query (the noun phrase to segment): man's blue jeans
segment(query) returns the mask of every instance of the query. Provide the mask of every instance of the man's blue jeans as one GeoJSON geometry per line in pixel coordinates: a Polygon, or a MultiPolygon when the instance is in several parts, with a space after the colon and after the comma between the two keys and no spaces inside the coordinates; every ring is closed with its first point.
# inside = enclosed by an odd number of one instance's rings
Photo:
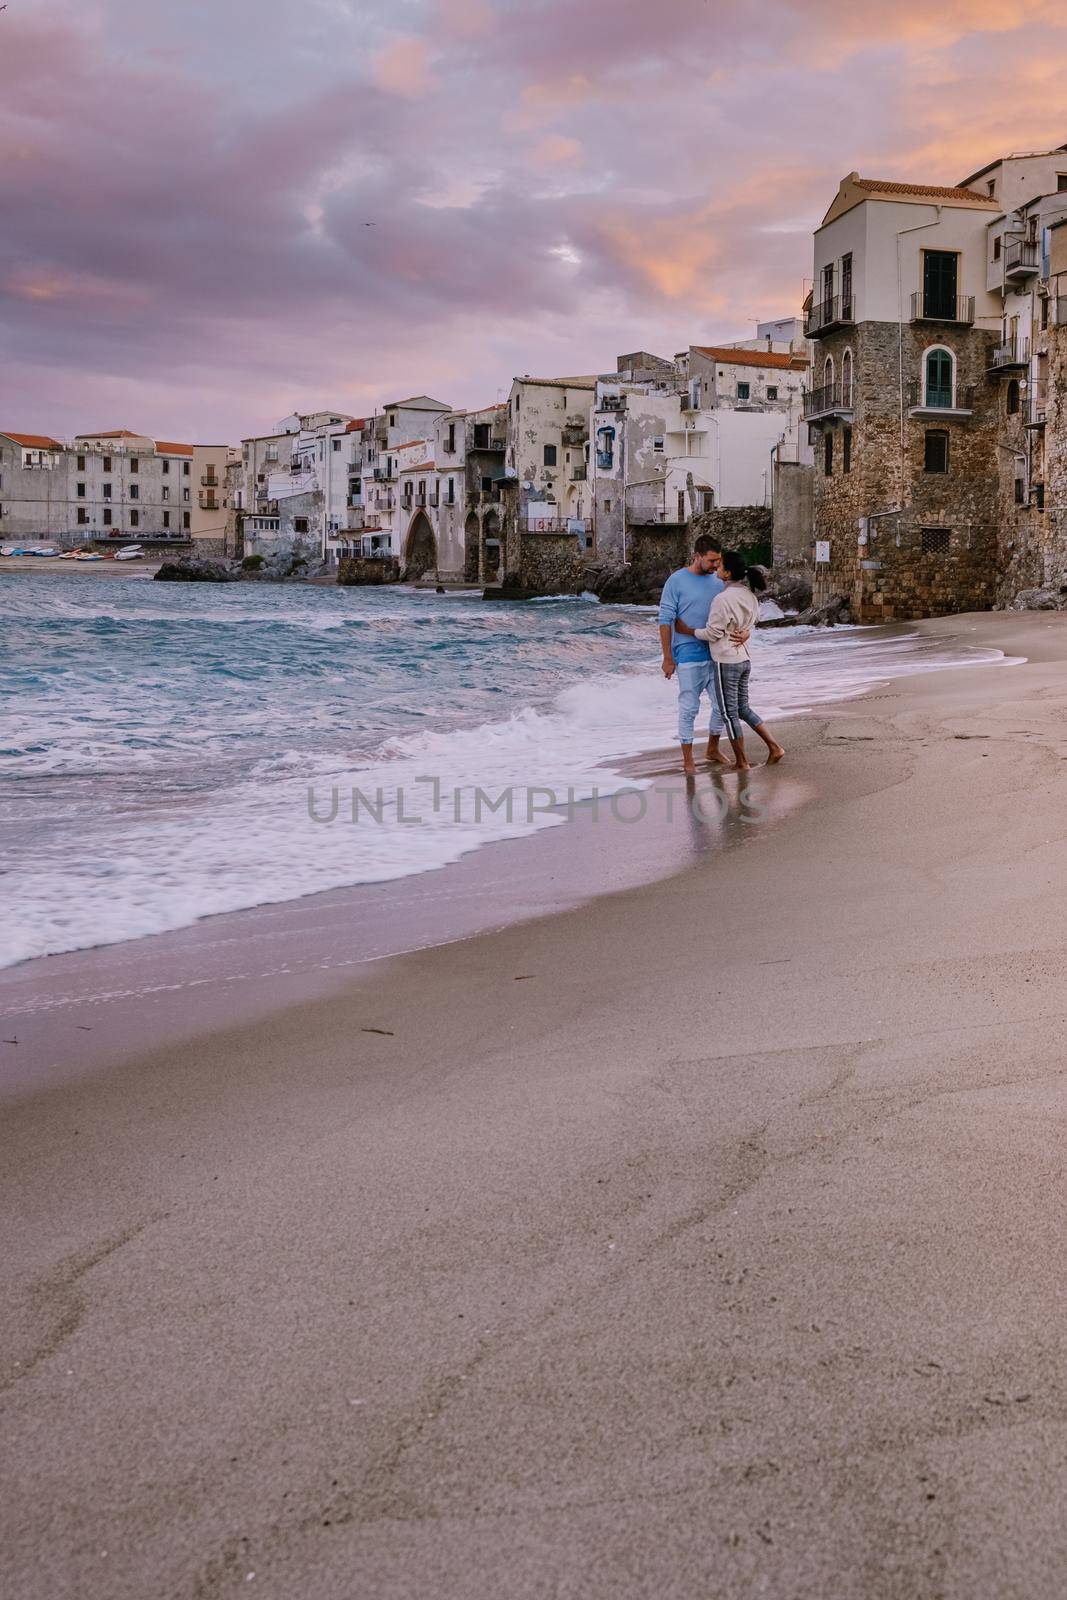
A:
{"type": "Polygon", "coordinates": [[[678,663],[675,668],[678,685],[678,739],[681,744],[692,744],[694,736],[694,725],[699,710],[701,695],[706,694],[710,700],[711,712],[709,735],[722,735],[725,725],[716,700],[712,680],[712,662],[708,660],[701,662],[678,663]]]}

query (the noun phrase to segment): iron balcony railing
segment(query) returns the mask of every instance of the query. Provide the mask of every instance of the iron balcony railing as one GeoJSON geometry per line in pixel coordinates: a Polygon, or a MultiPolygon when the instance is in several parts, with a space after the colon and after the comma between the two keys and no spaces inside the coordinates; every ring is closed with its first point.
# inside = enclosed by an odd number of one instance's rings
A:
{"type": "Polygon", "coordinates": [[[1037,241],[1025,240],[1017,240],[1007,244],[1004,253],[1004,270],[1006,276],[1025,276],[1040,271],[1040,248],[1037,241]]]}
{"type": "Polygon", "coordinates": [[[201,487],[218,487],[221,481],[212,471],[201,475],[200,480],[201,487]]]}
{"type": "Polygon", "coordinates": [[[911,409],[944,410],[969,413],[973,410],[975,386],[956,386],[955,391],[950,387],[925,386],[920,380],[912,380],[908,387],[908,404],[911,409]]]}
{"type": "Polygon", "coordinates": [[[1029,339],[1018,337],[996,344],[989,353],[989,372],[995,372],[1014,367],[1024,367],[1029,364],[1031,348],[1029,339]]]}
{"type": "Polygon", "coordinates": [[[965,325],[973,324],[975,316],[975,297],[966,295],[953,297],[924,291],[916,291],[911,298],[911,321],[934,321],[965,325]]]}
{"type": "Polygon", "coordinates": [[[838,295],[812,306],[806,318],[805,333],[807,337],[817,337],[835,327],[852,324],[854,317],[853,303],[851,296],[844,298],[838,295]]]}
{"type": "Polygon", "coordinates": [[[853,409],[853,384],[838,380],[805,393],[803,397],[803,414],[806,419],[853,409]]]}

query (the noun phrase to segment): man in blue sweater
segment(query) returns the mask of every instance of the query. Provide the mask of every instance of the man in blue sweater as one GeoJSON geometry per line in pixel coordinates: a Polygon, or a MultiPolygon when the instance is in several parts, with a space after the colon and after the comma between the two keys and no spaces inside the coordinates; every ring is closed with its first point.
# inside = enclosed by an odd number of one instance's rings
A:
{"type": "MultiPolygon", "coordinates": [[[[719,575],[721,543],[707,534],[696,539],[691,564],[670,575],[662,591],[658,621],[662,647],[662,669],[666,679],[678,674],[678,733],[685,774],[695,774],[693,751],[694,726],[702,694],[708,694],[711,711],[706,759],[728,764],[717,748],[724,727],[711,684],[711,663],[709,646],[687,633],[679,633],[674,624],[679,620],[691,630],[705,626],[711,603],[725,585],[719,575]]],[[[749,636],[747,631],[734,637],[736,643],[744,644],[749,636]]]]}

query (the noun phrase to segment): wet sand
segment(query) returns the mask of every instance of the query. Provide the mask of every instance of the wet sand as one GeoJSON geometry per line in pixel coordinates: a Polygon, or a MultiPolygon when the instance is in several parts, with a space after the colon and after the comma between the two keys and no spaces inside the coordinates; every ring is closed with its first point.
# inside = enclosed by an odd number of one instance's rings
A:
{"type": "MultiPolygon", "coordinates": [[[[257,1015],[198,1028],[187,991],[185,1036],[150,1019],[75,1072],[77,1044],[42,1025],[41,1058],[4,1109],[4,1469],[0,1581],[22,1600],[61,1596],[463,1597],[802,1597],[809,1600],[1053,1600],[1067,1571],[1066,1072],[1065,1062],[1067,622],[1039,614],[964,618],[923,627],[1028,656],[1027,666],[936,672],[789,724],[785,767],[720,781],[730,801],[723,847],[675,832],[661,850],[661,877],[596,899],[447,945],[358,966],[301,996],[284,973],[264,973],[257,1015]],[[796,789],[776,820],[746,822],[780,777],[796,789]]],[[[576,898],[609,859],[653,857],[652,835],[574,825],[530,839],[518,895],[576,898]]],[[[343,946],[344,912],[321,920],[343,946]]]]}

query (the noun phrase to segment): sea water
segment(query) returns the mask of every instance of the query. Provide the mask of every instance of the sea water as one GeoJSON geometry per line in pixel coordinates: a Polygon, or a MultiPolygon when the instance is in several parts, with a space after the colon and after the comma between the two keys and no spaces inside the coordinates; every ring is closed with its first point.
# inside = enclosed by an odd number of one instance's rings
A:
{"type": "MultiPolygon", "coordinates": [[[[181,928],[206,915],[430,871],[492,841],[562,824],[568,803],[633,785],[620,763],[674,738],[676,688],[661,676],[655,610],[572,599],[485,603],[477,593],[443,596],[403,588],[361,589],[256,584],[186,585],[46,572],[0,574],[3,733],[0,737],[0,820],[4,843],[2,964],[181,928]]],[[[1000,654],[874,629],[760,631],[753,639],[752,703],[771,720],[907,673],[1001,658],[1000,654]]]]}

